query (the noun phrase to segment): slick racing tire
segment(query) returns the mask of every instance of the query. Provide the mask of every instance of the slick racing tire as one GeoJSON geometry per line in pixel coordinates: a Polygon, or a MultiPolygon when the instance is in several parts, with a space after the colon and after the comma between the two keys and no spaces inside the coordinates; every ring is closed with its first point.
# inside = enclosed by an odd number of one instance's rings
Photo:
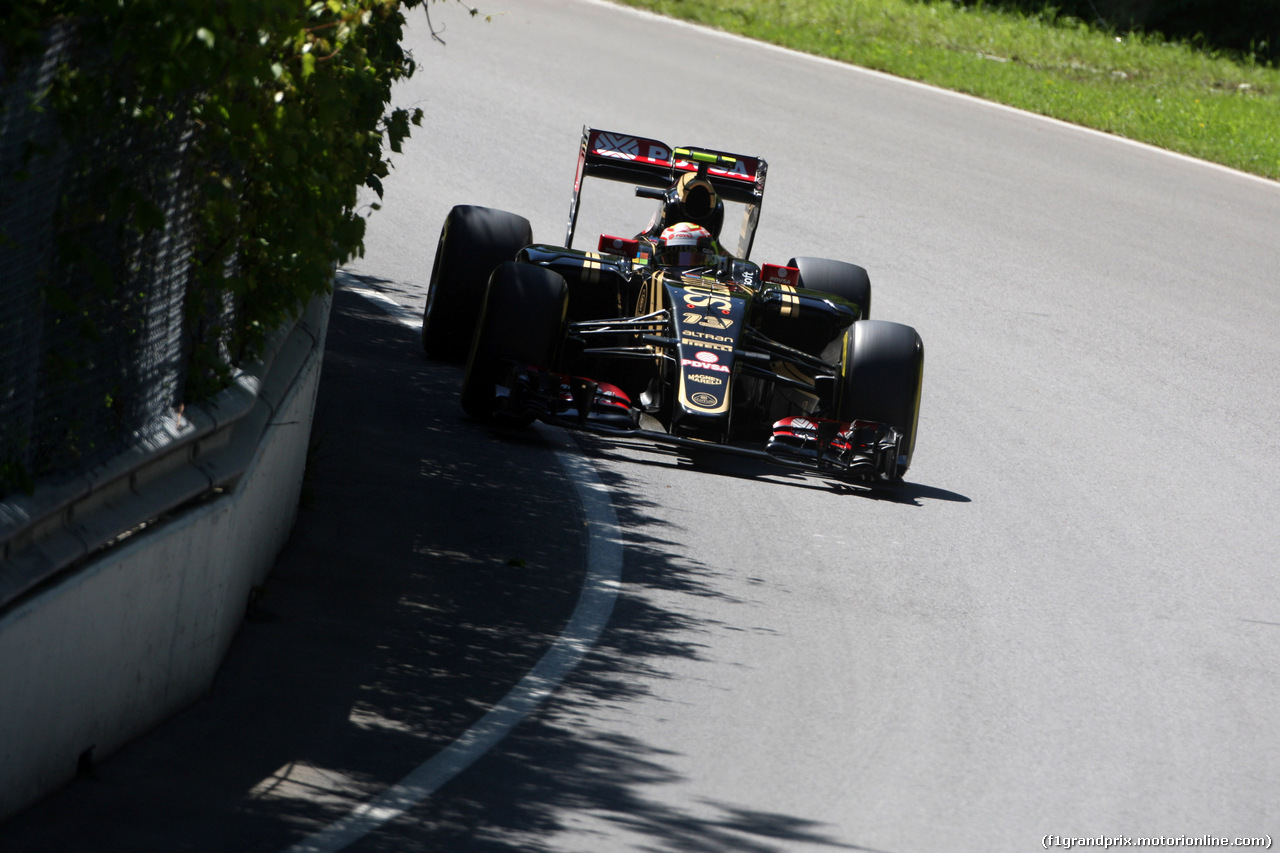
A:
{"type": "Polygon", "coordinates": [[[428,356],[459,363],[466,358],[490,273],[501,263],[513,260],[518,251],[533,242],[529,220],[515,214],[483,207],[460,205],[453,208],[442,227],[429,284],[422,328],[422,345],[428,356]]]}
{"type": "Polygon", "coordinates": [[[790,259],[788,266],[799,269],[800,287],[835,295],[858,306],[860,310],[860,319],[870,319],[871,295],[871,285],[867,269],[853,264],[819,258],[801,257],[790,259]]]}
{"type": "Polygon", "coordinates": [[[884,321],[866,320],[853,323],[846,334],[837,408],[839,420],[849,422],[860,419],[887,423],[904,435],[895,477],[900,479],[909,467],[915,446],[923,372],[923,344],[916,330],[908,326],[884,321]]]}
{"type": "Polygon", "coordinates": [[[564,278],[555,272],[532,265],[509,262],[500,265],[492,273],[483,302],[463,381],[461,400],[464,412],[483,423],[501,419],[508,423],[528,423],[532,417],[494,417],[496,385],[507,376],[513,362],[554,369],[565,328],[568,303],[568,287],[564,278]]]}

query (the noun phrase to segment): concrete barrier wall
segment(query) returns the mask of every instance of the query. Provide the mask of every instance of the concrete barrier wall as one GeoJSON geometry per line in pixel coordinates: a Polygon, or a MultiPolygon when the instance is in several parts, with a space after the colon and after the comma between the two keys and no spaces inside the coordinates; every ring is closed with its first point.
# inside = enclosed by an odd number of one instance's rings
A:
{"type": "Polygon", "coordinates": [[[306,459],[321,365],[325,311],[319,337],[295,346],[310,346],[311,352],[285,384],[263,381],[258,429],[249,434],[258,443],[245,472],[233,487],[125,540],[56,584],[26,600],[0,618],[0,820],[74,778],[84,757],[99,760],[206,692],[244,616],[250,593],[268,574],[293,525],[306,459]]]}

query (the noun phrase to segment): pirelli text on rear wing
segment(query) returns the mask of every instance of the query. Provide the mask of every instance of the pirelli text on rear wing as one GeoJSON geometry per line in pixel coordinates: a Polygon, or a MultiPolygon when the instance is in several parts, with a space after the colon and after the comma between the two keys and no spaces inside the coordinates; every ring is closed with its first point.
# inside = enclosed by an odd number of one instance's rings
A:
{"type": "Polygon", "coordinates": [[[767,162],[760,158],[694,147],[672,147],[654,139],[584,127],[574,184],[572,201],[565,246],[572,246],[583,180],[587,177],[595,177],[658,189],[667,189],[683,174],[703,169],[706,177],[723,200],[745,205],[737,255],[746,258],[749,254],[762,201],[767,171],[767,162]]]}

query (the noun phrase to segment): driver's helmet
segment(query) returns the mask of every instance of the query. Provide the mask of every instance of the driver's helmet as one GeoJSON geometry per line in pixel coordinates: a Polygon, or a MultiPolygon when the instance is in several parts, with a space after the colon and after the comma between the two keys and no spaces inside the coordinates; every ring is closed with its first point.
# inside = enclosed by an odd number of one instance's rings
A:
{"type": "Polygon", "coordinates": [[[659,249],[659,263],[670,266],[689,267],[705,266],[715,264],[721,254],[712,233],[702,226],[689,222],[680,222],[661,231],[659,249]]]}

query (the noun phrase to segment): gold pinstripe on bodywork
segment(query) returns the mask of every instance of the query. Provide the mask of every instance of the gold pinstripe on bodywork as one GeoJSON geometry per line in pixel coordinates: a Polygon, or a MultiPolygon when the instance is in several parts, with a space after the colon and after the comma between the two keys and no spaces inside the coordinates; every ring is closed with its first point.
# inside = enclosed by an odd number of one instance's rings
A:
{"type": "Polygon", "coordinates": [[[600,283],[602,266],[601,259],[601,254],[597,252],[586,252],[582,264],[582,281],[589,284],[596,284],[600,283]]]}
{"type": "Polygon", "coordinates": [[[649,314],[660,310],[664,307],[663,292],[663,274],[661,270],[656,270],[645,279],[641,287],[636,309],[638,314],[649,314]]]}
{"type": "Polygon", "coordinates": [[[798,296],[796,287],[788,284],[779,284],[778,289],[782,299],[780,315],[785,318],[798,317],[800,301],[798,296]]]}

